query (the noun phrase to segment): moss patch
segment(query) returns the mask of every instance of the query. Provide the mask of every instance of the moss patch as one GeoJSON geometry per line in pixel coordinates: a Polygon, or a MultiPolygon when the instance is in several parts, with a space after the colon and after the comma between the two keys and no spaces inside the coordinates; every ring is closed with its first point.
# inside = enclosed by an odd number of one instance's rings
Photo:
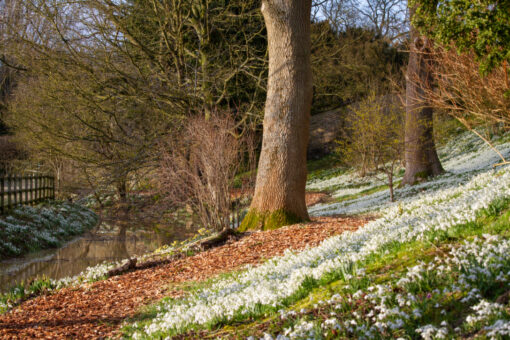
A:
{"type": "Polygon", "coordinates": [[[238,230],[242,232],[249,230],[271,230],[279,228],[283,226],[299,223],[304,221],[303,219],[292,213],[281,209],[272,212],[262,213],[251,209],[247,214],[243,220],[238,230]]]}

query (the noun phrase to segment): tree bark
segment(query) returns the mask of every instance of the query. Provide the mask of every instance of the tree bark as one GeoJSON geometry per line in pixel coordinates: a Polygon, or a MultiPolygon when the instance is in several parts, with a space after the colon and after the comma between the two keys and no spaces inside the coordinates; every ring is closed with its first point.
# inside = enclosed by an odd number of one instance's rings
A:
{"type": "Polygon", "coordinates": [[[312,97],[312,75],[310,57],[310,20],[311,0],[262,0],[262,10],[268,34],[269,68],[268,86],[265,109],[262,150],[259,163],[254,196],[249,212],[239,230],[256,229],[272,229],[309,219],[305,202],[306,168],[306,152],[309,136],[310,113],[312,97]]]}
{"type": "Polygon", "coordinates": [[[426,179],[440,174],[444,172],[438,157],[434,141],[433,126],[433,110],[426,98],[426,92],[430,87],[432,82],[432,78],[430,70],[430,60],[426,53],[430,43],[425,37],[421,37],[415,28],[411,27],[411,42],[409,60],[406,79],[406,107],[405,130],[405,173],[402,181],[402,185],[408,184],[412,185],[426,179]]]}

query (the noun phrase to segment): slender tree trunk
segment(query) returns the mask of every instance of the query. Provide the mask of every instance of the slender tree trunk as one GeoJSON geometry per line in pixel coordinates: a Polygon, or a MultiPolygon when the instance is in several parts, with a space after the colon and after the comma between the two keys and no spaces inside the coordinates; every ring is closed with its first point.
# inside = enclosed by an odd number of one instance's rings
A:
{"type": "Polygon", "coordinates": [[[264,120],[263,141],[256,182],[254,197],[248,214],[239,229],[272,229],[310,219],[309,218],[305,202],[306,168],[306,152],[309,135],[309,126],[312,95],[312,76],[310,58],[310,18],[311,0],[262,0],[262,11],[267,29],[269,56],[269,77],[264,120]]]}
{"type": "Polygon", "coordinates": [[[128,190],[127,187],[127,183],[126,179],[122,178],[120,179],[118,179],[116,183],[117,191],[118,194],[121,202],[126,202],[127,200],[127,194],[128,190]]]}
{"type": "Polygon", "coordinates": [[[393,202],[395,201],[394,197],[394,193],[393,176],[393,166],[389,172],[387,172],[388,180],[388,184],[390,192],[390,201],[393,202]]]}
{"type": "Polygon", "coordinates": [[[406,88],[405,156],[405,173],[402,181],[402,185],[409,184],[414,184],[440,174],[444,172],[437,154],[434,141],[433,126],[433,110],[430,106],[426,98],[426,90],[431,84],[430,61],[425,53],[428,47],[429,43],[427,39],[419,36],[418,31],[411,26],[411,42],[409,60],[407,71],[406,88]]]}

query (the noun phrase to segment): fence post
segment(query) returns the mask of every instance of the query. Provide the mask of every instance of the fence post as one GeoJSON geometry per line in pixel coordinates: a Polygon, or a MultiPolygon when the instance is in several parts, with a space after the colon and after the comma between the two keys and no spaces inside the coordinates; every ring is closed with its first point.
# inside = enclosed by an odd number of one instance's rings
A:
{"type": "Polygon", "coordinates": [[[35,193],[35,174],[32,174],[31,179],[31,201],[32,205],[34,203],[36,198],[35,193]]]}
{"type": "Polygon", "coordinates": [[[28,203],[30,203],[31,204],[33,199],[32,194],[32,180],[33,174],[29,174],[28,177],[28,192],[29,198],[28,203]]]}
{"type": "Polygon", "coordinates": [[[14,175],[13,178],[13,207],[15,207],[17,205],[18,201],[18,176],[14,175]]]}
{"type": "Polygon", "coordinates": [[[0,178],[0,213],[4,213],[4,207],[5,201],[4,203],[5,183],[5,177],[3,176],[1,177],[0,178]]]}
{"type": "Polygon", "coordinates": [[[37,183],[36,176],[34,173],[33,178],[33,203],[35,204],[37,200],[37,183]]]}
{"type": "Polygon", "coordinates": [[[11,199],[11,189],[12,175],[9,175],[7,179],[7,197],[8,204],[7,206],[9,210],[11,207],[12,202],[11,199]]]}
{"type": "Polygon", "coordinates": [[[55,176],[53,176],[52,179],[52,192],[51,196],[52,200],[55,200],[55,176]]]}
{"type": "Polygon", "coordinates": [[[17,175],[16,178],[16,193],[17,191],[16,205],[18,205],[22,203],[22,195],[21,188],[22,190],[21,180],[19,175],[17,175]]]}
{"type": "Polygon", "coordinates": [[[25,174],[25,176],[23,178],[24,184],[24,188],[25,204],[29,202],[28,195],[28,179],[25,174]]]}
{"type": "Polygon", "coordinates": [[[38,175],[36,175],[35,179],[36,179],[35,183],[36,191],[36,202],[39,203],[40,198],[41,194],[40,189],[41,185],[40,176],[38,175]]]}

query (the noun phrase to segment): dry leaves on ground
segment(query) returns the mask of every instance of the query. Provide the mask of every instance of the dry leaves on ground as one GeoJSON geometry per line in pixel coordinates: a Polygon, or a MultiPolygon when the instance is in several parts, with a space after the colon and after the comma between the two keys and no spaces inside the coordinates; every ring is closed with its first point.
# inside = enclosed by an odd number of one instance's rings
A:
{"type": "Polygon", "coordinates": [[[113,336],[123,320],[134,315],[142,306],[166,296],[180,296],[184,292],[168,290],[171,284],[203,280],[218,274],[230,271],[248,264],[256,264],[266,259],[282,254],[287,249],[299,250],[308,247],[317,245],[324,239],[348,230],[355,230],[367,222],[366,218],[323,217],[314,219],[311,223],[290,226],[275,230],[262,232],[254,232],[236,241],[231,241],[221,246],[156,267],[139,270],[97,282],[78,288],[66,288],[47,296],[41,296],[27,301],[8,313],[0,316],[0,337],[11,339],[44,338],[49,339],[72,338],[100,338],[113,336]]]}

